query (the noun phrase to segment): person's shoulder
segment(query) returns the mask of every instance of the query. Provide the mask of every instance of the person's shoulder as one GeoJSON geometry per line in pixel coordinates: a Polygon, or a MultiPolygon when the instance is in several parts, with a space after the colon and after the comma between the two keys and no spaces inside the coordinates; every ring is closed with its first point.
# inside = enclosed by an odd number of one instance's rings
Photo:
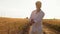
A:
{"type": "Polygon", "coordinates": [[[37,10],[33,10],[32,13],[33,13],[37,10]]]}

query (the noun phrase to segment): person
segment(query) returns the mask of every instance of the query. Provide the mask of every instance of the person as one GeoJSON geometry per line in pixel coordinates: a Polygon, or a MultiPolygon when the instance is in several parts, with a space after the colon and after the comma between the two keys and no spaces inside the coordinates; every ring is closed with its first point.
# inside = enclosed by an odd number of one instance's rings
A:
{"type": "Polygon", "coordinates": [[[29,34],[42,34],[43,33],[42,28],[42,20],[45,14],[41,9],[41,7],[42,3],[39,1],[37,1],[36,4],[36,10],[33,10],[30,17],[30,24],[32,25],[30,30],[29,34]]]}

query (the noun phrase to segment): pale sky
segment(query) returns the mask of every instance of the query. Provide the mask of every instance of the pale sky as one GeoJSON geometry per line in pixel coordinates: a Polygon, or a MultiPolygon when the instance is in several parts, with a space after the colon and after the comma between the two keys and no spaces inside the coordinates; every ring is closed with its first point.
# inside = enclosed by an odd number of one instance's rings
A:
{"type": "MultiPolygon", "coordinates": [[[[34,10],[35,10],[35,3],[37,0],[0,0],[0,17],[8,17],[19,18],[23,18],[30,17],[31,12],[34,10]]],[[[60,18],[60,0],[38,0],[41,1],[42,3],[42,9],[45,14],[45,17],[43,18],[60,18]]]]}

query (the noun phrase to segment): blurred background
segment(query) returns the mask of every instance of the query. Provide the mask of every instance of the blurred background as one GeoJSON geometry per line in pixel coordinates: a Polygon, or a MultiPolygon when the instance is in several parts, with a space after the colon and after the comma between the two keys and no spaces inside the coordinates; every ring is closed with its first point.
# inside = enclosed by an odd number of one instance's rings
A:
{"type": "Polygon", "coordinates": [[[42,3],[42,8],[41,8],[45,14],[44,18],[42,22],[43,28],[43,33],[46,34],[60,34],[60,0],[0,0],[0,34],[24,34],[22,33],[26,34],[30,34],[28,33],[29,31],[30,26],[28,26],[29,24],[29,20],[31,12],[36,9],[35,4],[36,1],[41,1],[42,3]]]}
{"type": "Polygon", "coordinates": [[[42,3],[42,8],[41,8],[45,13],[45,17],[43,17],[48,19],[52,18],[50,19],[55,18],[60,19],[60,0],[0,0],[0,17],[7,17],[20,18],[30,17],[31,12],[36,9],[35,6],[35,2],[37,1],[41,1],[42,3]]]}

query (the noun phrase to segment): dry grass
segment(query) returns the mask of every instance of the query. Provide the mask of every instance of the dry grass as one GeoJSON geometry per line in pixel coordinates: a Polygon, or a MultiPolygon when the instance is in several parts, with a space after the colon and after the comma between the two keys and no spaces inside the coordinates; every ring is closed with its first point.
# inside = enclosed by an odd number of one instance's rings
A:
{"type": "MultiPolygon", "coordinates": [[[[22,19],[22,18],[2,18],[2,17],[0,17],[0,34],[21,34],[22,31],[23,31],[23,29],[28,23],[29,21],[28,19],[22,19]]],[[[53,25],[60,25],[60,23],[59,24],[60,20],[46,19],[43,20],[43,23],[49,23],[49,24],[53,24],[53,25]]],[[[25,31],[26,29],[24,29],[25,31]]],[[[29,28],[27,27],[27,28],[29,28]]],[[[27,30],[28,30],[28,29],[27,30]]]]}
{"type": "Polygon", "coordinates": [[[43,22],[46,23],[54,25],[60,26],[60,19],[44,19],[43,22]]]}
{"type": "Polygon", "coordinates": [[[12,34],[16,34],[20,32],[22,29],[23,31],[23,29],[26,24],[27,22],[28,24],[28,20],[27,19],[23,19],[19,18],[21,19],[15,18],[0,18],[0,34],[9,34],[7,33],[12,34]]]}
{"type": "Polygon", "coordinates": [[[45,25],[50,28],[52,28],[52,29],[57,31],[60,32],[60,19],[44,19],[43,21],[43,25],[45,25]]]}

